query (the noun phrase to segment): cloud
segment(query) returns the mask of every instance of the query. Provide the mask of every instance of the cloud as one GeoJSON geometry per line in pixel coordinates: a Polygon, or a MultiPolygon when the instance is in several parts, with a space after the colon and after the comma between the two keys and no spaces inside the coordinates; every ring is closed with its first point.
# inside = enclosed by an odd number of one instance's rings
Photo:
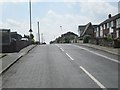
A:
{"type": "Polygon", "coordinates": [[[82,13],[87,13],[94,17],[94,16],[98,16],[107,14],[111,13],[112,14],[116,14],[118,12],[118,8],[116,7],[114,7],[107,2],[89,2],[83,3],[85,2],[80,2],[81,12],[82,13]]]}
{"type": "Polygon", "coordinates": [[[24,34],[29,34],[28,31],[29,31],[29,27],[27,26],[29,26],[27,22],[21,21],[23,22],[18,22],[17,20],[9,19],[8,19],[4,22],[0,22],[0,28],[3,29],[3,28],[6,29],[11,29],[11,31],[17,31],[18,33],[23,35],[24,34]]]}

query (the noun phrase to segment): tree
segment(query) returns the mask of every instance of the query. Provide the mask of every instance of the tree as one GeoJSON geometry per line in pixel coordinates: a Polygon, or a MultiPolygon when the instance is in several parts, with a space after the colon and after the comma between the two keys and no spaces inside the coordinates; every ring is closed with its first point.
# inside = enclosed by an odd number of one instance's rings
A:
{"type": "Polygon", "coordinates": [[[32,34],[30,34],[30,38],[33,39],[34,39],[34,35],[32,34]]]}

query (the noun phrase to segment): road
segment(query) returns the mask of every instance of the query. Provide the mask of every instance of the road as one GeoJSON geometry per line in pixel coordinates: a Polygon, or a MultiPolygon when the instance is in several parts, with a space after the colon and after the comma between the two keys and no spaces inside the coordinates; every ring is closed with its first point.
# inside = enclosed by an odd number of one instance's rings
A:
{"type": "Polygon", "coordinates": [[[118,88],[118,63],[120,63],[116,61],[118,57],[114,55],[112,55],[108,53],[97,50],[92,49],[83,47],[81,46],[77,46],[69,44],[58,44],[56,45],[43,45],[35,47],[34,49],[30,51],[27,55],[23,57],[15,64],[8,70],[3,74],[2,80],[2,84],[3,88],[118,88]]]}

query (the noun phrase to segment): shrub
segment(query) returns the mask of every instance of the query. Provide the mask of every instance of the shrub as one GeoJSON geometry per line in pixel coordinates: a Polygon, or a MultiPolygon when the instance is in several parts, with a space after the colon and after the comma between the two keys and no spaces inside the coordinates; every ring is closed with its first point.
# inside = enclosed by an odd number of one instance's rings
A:
{"type": "Polygon", "coordinates": [[[89,41],[91,38],[91,36],[89,35],[85,35],[83,38],[83,43],[89,43],[89,41]]]}

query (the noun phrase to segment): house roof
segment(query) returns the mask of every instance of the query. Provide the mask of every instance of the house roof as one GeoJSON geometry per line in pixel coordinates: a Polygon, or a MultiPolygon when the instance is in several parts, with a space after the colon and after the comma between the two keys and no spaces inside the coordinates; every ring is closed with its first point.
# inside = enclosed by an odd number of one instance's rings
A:
{"type": "Polygon", "coordinates": [[[118,13],[118,14],[112,17],[107,19],[101,23],[100,24],[100,25],[106,23],[107,23],[118,18],[120,18],[120,13],[118,13]]]}
{"type": "Polygon", "coordinates": [[[99,25],[92,25],[92,23],[90,21],[88,24],[84,25],[80,25],[79,28],[81,32],[80,36],[83,36],[91,24],[93,28],[95,28],[99,25]]]}
{"type": "Polygon", "coordinates": [[[92,25],[90,21],[86,26],[82,34],[80,35],[83,36],[84,35],[90,25],[92,25]]]}
{"type": "Polygon", "coordinates": [[[86,25],[79,25],[78,28],[79,28],[78,31],[80,31],[80,36],[82,34],[85,29],[86,25]]]}

